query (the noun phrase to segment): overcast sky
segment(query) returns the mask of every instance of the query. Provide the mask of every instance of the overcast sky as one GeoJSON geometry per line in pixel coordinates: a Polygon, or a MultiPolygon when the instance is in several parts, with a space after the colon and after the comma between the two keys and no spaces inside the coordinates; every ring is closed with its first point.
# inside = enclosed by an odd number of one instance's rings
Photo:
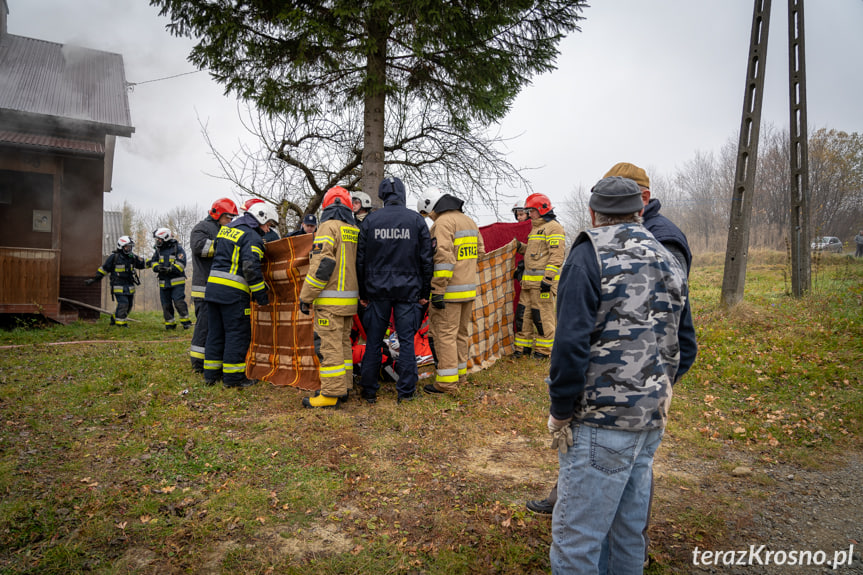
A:
{"type": "MultiPolygon", "coordinates": [[[[522,93],[500,128],[503,137],[517,137],[507,144],[512,164],[533,169],[525,173],[537,192],[546,193],[556,205],[579,186],[590,188],[615,162],[628,161],[645,167],[650,174],[669,175],[697,152],[716,152],[730,138],[736,138],[742,108],[753,4],[752,0],[595,0],[583,13],[582,30],[562,41],[557,71],[538,77],[522,93]]],[[[185,59],[194,43],[168,35],[164,28],[166,22],[146,0],[9,0],[8,31],[14,34],[119,53],[124,57],[127,81],[137,84],[129,95],[132,122],[136,129],[131,139],[118,138],[112,193],[105,196],[106,209],[122,206],[124,200],[140,211],[165,211],[178,205],[206,207],[219,196],[236,197],[230,183],[206,175],[220,173],[202,136],[197,118],[206,124],[217,147],[226,152],[236,148],[238,139],[249,139],[239,123],[236,100],[222,95],[222,89],[205,72],[149,82],[195,70],[185,59]]],[[[863,133],[863,0],[821,0],[805,3],[805,37],[809,129],[831,128],[863,133]]],[[[787,2],[774,1],[768,51],[763,120],[783,129],[788,126],[787,2]]],[[[491,208],[474,209],[482,225],[495,220],[491,208]]],[[[503,215],[512,203],[504,202],[503,215]]]]}

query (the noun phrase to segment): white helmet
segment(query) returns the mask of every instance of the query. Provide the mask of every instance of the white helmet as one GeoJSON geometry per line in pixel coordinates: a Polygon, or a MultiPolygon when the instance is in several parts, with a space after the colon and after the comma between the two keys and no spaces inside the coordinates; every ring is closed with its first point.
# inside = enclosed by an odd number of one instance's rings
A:
{"type": "Polygon", "coordinates": [[[259,202],[250,206],[247,212],[253,216],[258,222],[261,225],[265,225],[270,222],[278,223],[279,217],[275,208],[272,204],[265,202],[259,202]]]}
{"type": "Polygon", "coordinates": [[[524,202],[525,201],[521,200],[520,201],[516,201],[512,208],[513,213],[524,210],[524,202]]]}
{"type": "Polygon", "coordinates": [[[170,241],[173,237],[171,230],[164,227],[162,227],[157,229],[153,232],[153,236],[156,240],[157,245],[170,241]]]}
{"type": "Polygon", "coordinates": [[[423,191],[417,204],[417,210],[422,215],[429,214],[433,211],[441,197],[445,194],[443,191],[436,187],[426,187],[423,191]]]}
{"type": "Polygon", "coordinates": [[[130,253],[134,246],[134,241],[128,236],[124,235],[119,238],[117,242],[117,247],[126,253],[130,253]]]}
{"type": "Polygon", "coordinates": [[[358,191],[351,194],[353,200],[360,200],[361,209],[372,209],[372,201],[369,195],[360,191],[358,191]]]}

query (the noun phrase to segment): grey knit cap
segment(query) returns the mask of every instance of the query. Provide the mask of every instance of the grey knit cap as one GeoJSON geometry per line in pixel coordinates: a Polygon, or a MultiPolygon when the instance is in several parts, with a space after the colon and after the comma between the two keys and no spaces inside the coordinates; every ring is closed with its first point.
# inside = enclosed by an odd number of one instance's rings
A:
{"type": "Polygon", "coordinates": [[[617,176],[602,178],[592,189],[588,205],[596,212],[612,215],[616,215],[636,213],[644,209],[640,188],[636,182],[630,179],[617,176]]]}

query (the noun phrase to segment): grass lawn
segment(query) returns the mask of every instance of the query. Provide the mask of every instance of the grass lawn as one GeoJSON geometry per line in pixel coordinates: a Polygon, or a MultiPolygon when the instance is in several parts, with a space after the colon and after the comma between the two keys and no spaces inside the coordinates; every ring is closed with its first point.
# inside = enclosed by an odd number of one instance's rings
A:
{"type": "MultiPolygon", "coordinates": [[[[191,332],[165,332],[158,313],[131,313],[139,322],[122,331],[100,322],[41,328],[23,325],[0,336],[0,573],[548,573],[550,519],[527,512],[523,501],[543,497],[557,476],[556,453],[549,448],[544,363],[504,359],[471,377],[457,397],[424,397],[397,406],[393,385],[384,385],[375,406],[353,399],[338,411],[302,410],[300,391],[261,383],[244,391],[206,386],[191,370],[187,356],[191,332]]],[[[757,471],[759,466],[779,462],[809,469],[840,464],[846,452],[860,453],[863,412],[863,261],[824,254],[815,264],[812,292],[800,300],[789,297],[790,280],[783,254],[758,253],[749,262],[745,302],[728,313],[718,308],[723,259],[719,256],[696,259],[690,284],[700,349],[696,365],[675,389],[670,425],[658,457],[657,499],[654,503],[650,573],[687,573],[695,545],[719,547],[730,535],[728,526],[754,513],[768,499],[770,480],[757,471]],[[745,498],[730,498],[724,489],[705,489],[673,470],[706,468],[724,481],[741,461],[756,469],[743,479],[745,498]]]]}

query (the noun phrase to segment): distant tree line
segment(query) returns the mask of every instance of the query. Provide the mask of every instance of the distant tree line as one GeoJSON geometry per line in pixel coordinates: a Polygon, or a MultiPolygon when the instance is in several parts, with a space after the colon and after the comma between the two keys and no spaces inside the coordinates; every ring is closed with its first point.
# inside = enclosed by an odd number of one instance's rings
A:
{"type": "MultiPolygon", "coordinates": [[[[646,166],[651,182],[652,196],[661,201],[663,214],[675,222],[686,234],[694,252],[725,252],[737,150],[737,137],[729,139],[718,153],[697,151],[671,174],[654,173],[646,166]]],[[[809,133],[809,186],[810,230],[813,237],[825,235],[838,237],[847,245],[863,226],[863,135],[824,128],[809,133]]],[[[751,223],[750,248],[786,250],[790,217],[789,133],[768,125],[761,129],[751,223]]],[[[568,237],[573,238],[578,231],[588,226],[587,201],[589,190],[582,187],[573,191],[567,199],[565,208],[558,211],[566,223],[568,237]]]]}

